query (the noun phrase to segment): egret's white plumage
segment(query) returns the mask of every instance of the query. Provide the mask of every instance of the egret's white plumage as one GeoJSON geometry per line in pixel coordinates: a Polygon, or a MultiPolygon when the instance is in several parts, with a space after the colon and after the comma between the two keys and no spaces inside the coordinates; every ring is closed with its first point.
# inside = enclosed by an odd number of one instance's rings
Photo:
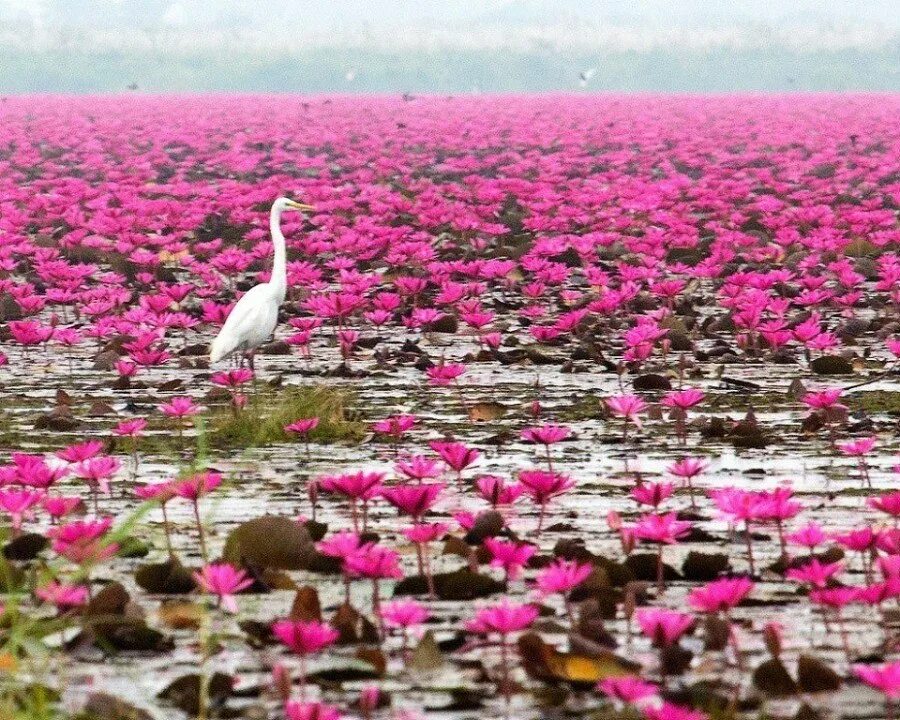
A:
{"type": "Polygon", "coordinates": [[[272,337],[277,323],[279,307],[285,299],[287,289],[285,240],[280,228],[281,215],[285,210],[292,209],[303,211],[312,210],[310,206],[300,204],[286,198],[279,198],[273,203],[270,213],[270,227],[274,249],[273,267],[270,281],[256,285],[243,296],[231,311],[222,328],[211,344],[210,361],[215,363],[237,352],[250,354],[252,364],[252,352],[272,337]]]}

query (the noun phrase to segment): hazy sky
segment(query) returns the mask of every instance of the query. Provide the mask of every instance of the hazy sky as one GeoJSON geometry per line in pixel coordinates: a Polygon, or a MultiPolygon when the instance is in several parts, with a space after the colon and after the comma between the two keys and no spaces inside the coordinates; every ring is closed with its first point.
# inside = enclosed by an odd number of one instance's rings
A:
{"type": "Polygon", "coordinates": [[[232,89],[339,91],[593,89],[900,89],[900,15],[893,0],[562,0],[112,0],[0,0],[0,91],[57,90],[117,90],[133,83],[147,90],[232,89]],[[579,71],[596,68],[587,83],[579,83],[579,71]]]}

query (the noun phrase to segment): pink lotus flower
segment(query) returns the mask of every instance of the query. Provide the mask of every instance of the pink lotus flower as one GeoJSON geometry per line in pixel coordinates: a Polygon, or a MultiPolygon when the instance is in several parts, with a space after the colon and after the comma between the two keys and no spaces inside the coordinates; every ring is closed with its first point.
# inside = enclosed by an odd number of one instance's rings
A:
{"type": "Polygon", "coordinates": [[[638,431],[642,428],[642,424],[639,415],[646,410],[647,405],[642,399],[635,395],[627,395],[614,396],[606,399],[606,404],[610,411],[615,415],[624,419],[624,431],[627,439],[627,431],[628,423],[633,424],[638,431]]]}
{"type": "Polygon", "coordinates": [[[200,406],[195,404],[190,397],[179,396],[181,397],[173,397],[168,403],[164,403],[158,406],[165,415],[182,420],[193,416],[200,412],[200,406]]]}
{"type": "Polygon", "coordinates": [[[344,559],[355,553],[359,548],[361,544],[360,538],[357,533],[350,531],[341,531],[321,541],[317,544],[317,548],[322,554],[333,557],[344,559]]]}
{"type": "Polygon", "coordinates": [[[521,431],[521,435],[522,439],[528,442],[546,445],[554,444],[566,439],[571,433],[570,429],[559,425],[547,424],[547,425],[528,427],[521,431]]]}
{"type": "Polygon", "coordinates": [[[632,489],[632,497],[639,503],[652,506],[655,508],[672,495],[674,491],[674,485],[670,483],[641,483],[632,489]]]}
{"type": "Polygon", "coordinates": [[[872,437],[861,438],[843,443],[839,443],[837,446],[842,453],[851,457],[861,457],[869,453],[873,448],[878,438],[872,437]]]}
{"type": "Polygon", "coordinates": [[[661,514],[649,514],[642,516],[630,531],[633,537],[643,541],[657,544],[657,592],[660,596],[664,590],[664,582],[665,566],[663,560],[663,546],[673,544],[690,532],[692,528],[692,523],[685,521],[679,521],[675,513],[661,514]]]}
{"type": "Polygon", "coordinates": [[[403,530],[403,535],[412,542],[420,545],[433,542],[445,536],[449,530],[449,526],[445,523],[417,523],[411,527],[403,530]]]}
{"type": "Polygon", "coordinates": [[[507,582],[515,580],[520,577],[522,569],[537,550],[535,546],[500,540],[496,538],[486,538],[483,543],[491,555],[490,567],[502,568],[506,575],[507,582]]]}
{"type": "Polygon", "coordinates": [[[650,705],[643,708],[642,711],[646,720],[709,720],[709,716],[705,713],[701,711],[683,707],[667,702],[663,702],[659,707],[650,705]]]}
{"type": "Polygon", "coordinates": [[[128,420],[120,422],[112,431],[116,436],[135,438],[140,436],[147,427],[147,420],[140,418],[128,420]]]}
{"type": "Polygon", "coordinates": [[[900,490],[874,498],[868,498],[867,502],[870,507],[885,513],[896,519],[900,518],[900,490]]]}
{"type": "Polygon", "coordinates": [[[39,505],[44,500],[45,492],[35,490],[2,488],[0,492],[0,509],[10,516],[11,523],[14,537],[21,532],[22,523],[24,519],[33,517],[33,508],[39,505]]]}
{"type": "Polygon", "coordinates": [[[341,716],[339,710],[332,706],[319,702],[308,702],[292,700],[286,703],[284,707],[284,713],[286,720],[341,720],[341,716]]]}
{"type": "Polygon", "coordinates": [[[753,589],[754,583],[747,578],[725,578],[713,581],[691,591],[688,596],[688,603],[694,609],[705,613],[727,612],[739,604],[753,589]]]}
{"type": "Polygon", "coordinates": [[[283,620],[275,622],[272,626],[272,632],[277,639],[295,654],[306,656],[318,653],[334,643],[339,637],[338,631],[328,624],[314,621],[283,620]]]}
{"type": "Polygon", "coordinates": [[[481,453],[477,449],[468,447],[462,443],[456,442],[433,441],[428,444],[433,451],[437,453],[446,464],[459,475],[465,469],[476,462],[481,453]]]}
{"type": "Polygon", "coordinates": [[[85,605],[88,599],[88,588],[82,585],[67,585],[54,580],[36,589],[34,594],[43,601],[54,605],[61,611],[85,605]]]}
{"type": "MultiPolygon", "coordinates": [[[[208,556],[204,529],[200,513],[199,500],[217,488],[223,482],[220,474],[208,471],[196,473],[182,480],[175,480],[170,483],[171,490],[176,496],[186,499],[191,503],[203,560],[205,564],[208,563],[208,556]]],[[[166,523],[167,528],[166,533],[168,542],[169,533],[168,528],[168,523],[166,523]]]]}
{"type": "Polygon", "coordinates": [[[842,394],[842,389],[829,389],[821,391],[808,393],[802,397],[802,402],[814,410],[846,409],[838,401],[842,394]]]}
{"type": "Polygon", "coordinates": [[[558,593],[565,595],[585,581],[593,571],[593,566],[588,563],[582,563],[572,560],[559,559],[540,571],[535,578],[535,585],[540,595],[544,596],[558,593]]]}
{"type": "Polygon", "coordinates": [[[392,436],[398,438],[410,430],[416,425],[417,419],[415,415],[404,415],[402,414],[389,417],[385,419],[375,422],[372,427],[373,432],[392,436]]]}
{"type": "Polygon", "coordinates": [[[512,505],[525,491],[525,487],[517,483],[508,483],[500,477],[489,475],[485,475],[476,479],[475,488],[482,498],[496,508],[496,507],[512,505]]]}
{"type": "Polygon", "coordinates": [[[312,417],[297,420],[289,424],[284,426],[284,431],[302,436],[306,436],[314,430],[319,424],[319,417],[312,417]]]}
{"type": "Polygon", "coordinates": [[[538,610],[534,605],[512,603],[505,599],[494,605],[478,610],[474,618],[466,622],[465,626],[468,631],[477,634],[497,634],[503,636],[524,630],[532,624],[538,615],[538,610]]]}
{"type": "Polygon", "coordinates": [[[204,471],[192,475],[184,479],[171,481],[171,489],[176,496],[187,499],[193,502],[215,490],[222,483],[222,477],[219,473],[208,471],[204,471]]]}
{"type": "Polygon", "coordinates": [[[566,476],[551,471],[535,470],[520,471],[519,481],[525,492],[540,508],[537,530],[538,535],[541,531],[547,507],[553,499],[573,488],[576,482],[566,476]]]}
{"type": "Polygon", "coordinates": [[[229,613],[237,613],[237,604],[233,595],[253,585],[253,580],[247,576],[245,571],[236,569],[232,565],[225,563],[215,563],[204,566],[200,572],[194,572],[193,577],[199,588],[204,592],[218,596],[218,604],[229,613]]]}
{"type": "Polygon", "coordinates": [[[365,531],[368,517],[367,508],[367,503],[381,494],[383,483],[385,477],[383,473],[361,471],[353,473],[346,473],[341,475],[323,478],[318,482],[318,486],[326,492],[339,494],[349,498],[353,528],[355,532],[365,531]],[[360,525],[358,504],[362,502],[363,510],[362,525],[360,525]]]}
{"type": "Polygon", "coordinates": [[[395,463],[395,469],[400,473],[408,478],[420,481],[433,478],[438,478],[442,473],[442,467],[439,462],[423,455],[414,455],[412,456],[407,456],[395,463]]]}
{"type": "Polygon", "coordinates": [[[253,371],[247,368],[236,368],[225,371],[221,371],[213,374],[210,380],[213,384],[232,389],[237,388],[253,379],[253,371]]]}
{"type": "Polygon", "coordinates": [[[72,445],[56,453],[57,457],[71,464],[77,464],[95,457],[103,450],[103,443],[100,441],[87,441],[83,443],[72,445]]]}
{"type": "Polygon", "coordinates": [[[648,514],[641,517],[639,521],[634,527],[634,533],[639,539],[649,542],[660,544],[673,544],[690,532],[692,526],[691,522],[677,520],[676,513],[666,514],[648,514]]]}
{"type": "Polygon", "coordinates": [[[811,522],[791,533],[786,536],[786,539],[793,544],[804,546],[811,550],[827,541],[828,537],[819,524],[811,522]]]}
{"type": "Polygon", "coordinates": [[[675,644],[695,623],[695,618],[691,615],[665,609],[655,608],[641,608],[636,611],[635,616],[642,632],[653,641],[654,646],[662,648],[675,644]]]}
{"type": "Polygon", "coordinates": [[[381,496],[402,512],[418,520],[432,507],[445,487],[443,483],[394,486],[381,489],[381,496]]]}
{"type": "Polygon", "coordinates": [[[414,600],[398,600],[382,604],[381,614],[386,626],[390,628],[408,628],[422,624],[429,618],[430,614],[427,608],[414,600]]]}
{"type": "Polygon", "coordinates": [[[701,390],[694,388],[686,388],[682,390],[668,392],[663,399],[661,403],[667,407],[676,408],[685,411],[699,404],[703,401],[705,394],[701,390]]]}
{"type": "Polygon", "coordinates": [[[398,553],[385,547],[373,543],[369,543],[361,546],[354,552],[345,558],[345,565],[349,574],[354,577],[374,579],[398,579],[403,577],[403,572],[400,566],[398,553]]]}
{"type": "Polygon", "coordinates": [[[604,679],[598,684],[597,689],[608,696],[629,704],[635,704],[656,694],[658,690],[656,686],[633,676],[613,677],[604,679]]]}
{"type": "Polygon", "coordinates": [[[825,587],[828,582],[836,575],[842,572],[844,566],[842,562],[828,563],[821,563],[817,558],[813,558],[809,563],[796,568],[788,569],[785,577],[808,584],[814,587],[825,587]]]}
{"type": "Polygon", "coordinates": [[[74,563],[81,565],[93,564],[112,556],[118,551],[118,544],[107,541],[104,537],[112,525],[112,518],[102,518],[97,520],[77,521],[51,529],[47,535],[52,539],[52,547],[53,551],[74,563]]]}
{"type": "Polygon", "coordinates": [[[16,482],[29,487],[48,489],[69,473],[71,468],[67,466],[50,467],[41,455],[30,455],[23,453],[13,453],[12,457],[13,463],[12,479],[16,482]]]}
{"type": "Polygon", "coordinates": [[[110,495],[110,480],[121,469],[121,464],[116,458],[109,456],[98,456],[79,462],[75,469],[75,474],[82,478],[93,488],[97,488],[106,495],[110,495]]]}
{"type": "Polygon", "coordinates": [[[42,506],[54,520],[64,517],[75,511],[76,509],[83,508],[83,500],[79,497],[49,496],[45,496],[42,501],[42,506]]]}
{"type": "Polygon", "coordinates": [[[891,701],[900,700],[900,660],[875,667],[863,665],[857,665],[853,668],[856,675],[866,684],[880,691],[891,701]]]}
{"type": "Polygon", "coordinates": [[[442,362],[427,369],[426,374],[431,385],[439,387],[447,386],[455,382],[465,373],[466,369],[464,365],[455,363],[451,363],[447,364],[442,362]]]}

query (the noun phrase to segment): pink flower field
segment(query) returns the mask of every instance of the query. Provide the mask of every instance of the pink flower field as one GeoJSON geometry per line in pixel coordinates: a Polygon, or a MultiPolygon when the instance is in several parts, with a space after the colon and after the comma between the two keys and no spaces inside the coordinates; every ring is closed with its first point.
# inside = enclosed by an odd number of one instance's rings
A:
{"type": "Polygon", "coordinates": [[[900,701],[900,95],[784,96],[188,96],[4,97],[0,103],[0,604],[0,717],[106,719],[193,718],[414,720],[579,718],[637,720],[886,718],[900,701]]]}

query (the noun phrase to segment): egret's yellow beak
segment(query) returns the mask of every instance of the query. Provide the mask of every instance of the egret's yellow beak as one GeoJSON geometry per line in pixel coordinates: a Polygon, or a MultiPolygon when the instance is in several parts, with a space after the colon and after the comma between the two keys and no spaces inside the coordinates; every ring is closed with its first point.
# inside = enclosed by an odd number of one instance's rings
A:
{"type": "Polygon", "coordinates": [[[314,211],[314,207],[310,205],[296,202],[292,200],[287,200],[287,206],[293,209],[302,211],[306,212],[310,212],[314,211]]]}

